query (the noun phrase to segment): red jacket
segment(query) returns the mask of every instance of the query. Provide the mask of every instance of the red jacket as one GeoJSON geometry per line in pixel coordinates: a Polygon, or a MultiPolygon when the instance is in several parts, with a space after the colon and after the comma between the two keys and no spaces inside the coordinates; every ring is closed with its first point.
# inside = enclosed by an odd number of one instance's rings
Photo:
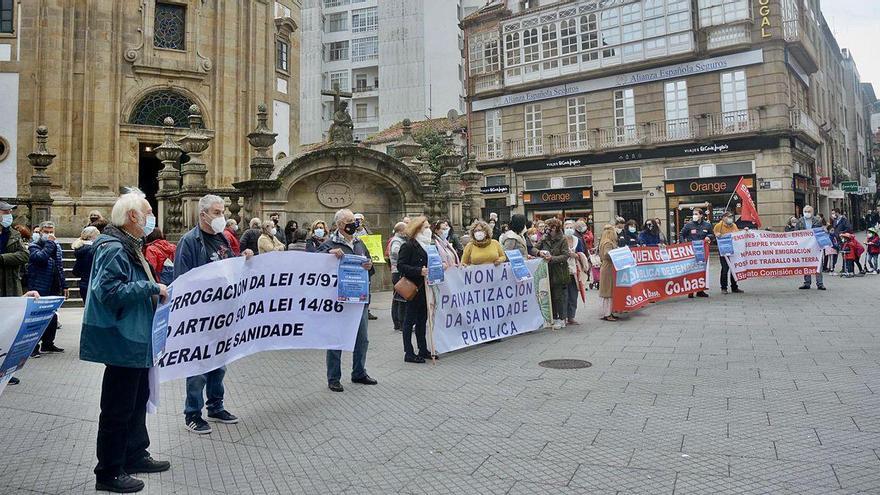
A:
{"type": "Polygon", "coordinates": [[[240,244],[239,240],[234,232],[227,228],[223,230],[223,234],[226,238],[235,257],[240,256],[240,244]]]}
{"type": "Polygon", "coordinates": [[[869,254],[880,254],[880,236],[874,235],[870,235],[867,240],[867,249],[869,254]]]}
{"type": "Polygon", "coordinates": [[[166,259],[170,259],[174,262],[174,257],[176,245],[163,239],[159,239],[150,243],[145,246],[144,256],[154,271],[154,275],[158,278],[162,271],[166,259]]]}
{"type": "Polygon", "coordinates": [[[845,252],[844,259],[849,261],[853,261],[859,259],[865,250],[864,246],[856,239],[853,237],[847,239],[843,244],[842,248],[845,252]]]}

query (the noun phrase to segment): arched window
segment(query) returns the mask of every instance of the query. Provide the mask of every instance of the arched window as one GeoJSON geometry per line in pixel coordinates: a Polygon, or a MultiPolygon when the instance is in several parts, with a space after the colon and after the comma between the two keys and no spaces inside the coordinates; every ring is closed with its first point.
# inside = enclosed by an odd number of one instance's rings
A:
{"type": "Polygon", "coordinates": [[[189,98],[179,93],[168,90],[159,90],[148,94],[136,105],[128,122],[132,124],[154,126],[163,126],[163,122],[166,117],[172,117],[175,127],[185,128],[189,126],[188,122],[189,108],[194,104],[189,98]]]}

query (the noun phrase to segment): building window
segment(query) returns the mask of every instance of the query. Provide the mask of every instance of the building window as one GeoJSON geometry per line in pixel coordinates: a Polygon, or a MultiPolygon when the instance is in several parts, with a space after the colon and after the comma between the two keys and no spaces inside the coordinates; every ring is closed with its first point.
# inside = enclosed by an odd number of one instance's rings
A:
{"type": "Polygon", "coordinates": [[[529,191],[548,189],[551,187],[550,180],[549,178],[545,179],[528,179],[524,181],[524,190],[529,191]]]}
{"type": "Polygon", "coordinates": [[[542,57],[545,61],[543,65],[545,70],[546,69],[554,68],[558,66],[558,60],[556,60],[559,54],[559,50],[557,38],[556,24],[550,24],[542,27],[542,57]]]}
{"type": "Polygon", "coordinates": [[[13,33],[14,29],[14,0],[0,0],[0,33],[13,33]]]}
{"type": "Polygon", "coordinates": [[[503,175],[492,175],[490,176],[486,176],[485,183],[486,186],[491,187],[507,185],[507,176],[503,175]]]}
{"type": "Polygon", "coordinates": [[[340,12],[327,15],[325,32],[331,33],[335,32],[348,31],[348,12],[340,12]]]}
{"type": "Polygon", "coordinates": [[[572,176],[563,178],[563,188],[588,187],[592,187],[592,176],[588,175],[582,176],[572,176]]]}
{"type": "Polygon", "coordinates": [[[281,71],[288,72],[289,68],[289,45],[286,41],[280,40],[276,40],[276,69],[281,71]]]}
{"type": "Polygon", "coordinates": [[[586,104],[586,96],[568,98],[567,103],[568,129],[570,143],[578,145],[585,145],[587,140],[587,127],[586,104]]]}
{"type": "Polygon", "coordinates": [[[631,88],[627,89],[614,91],[614,100],[615,122],[614,136],[618,144],[624,144],[634,142],[636,138],[635,113],[634,100],[634,90],[631,88]]]}
{"type": "Polygon", "coordinates": [[[687,85],[685,80],[665,83],[665,102],[667,137],[671,139],[682,139],[690,135],[690,127],[687,85]]]}
{"type": "Polygon", "coordinates": [[[701,27],[715,26],[750,19],[750,9],[749,0],[699,0],[699,18],[701,27]]]}
{"type": "Polygon", "coordinates": [[[543,153],[542,113],[540,104],[525,105],[525,147],[526,153],[531,155],[543,153]]]}
{"type": "Polygon", "coordinates": [[[520,48],[520,34],[516,32],[507,35],[505,39],[506,65],[509,66],[519,65],[521,63],[520,48]]]}
{"type": "Polygon", "coordinates": [[[472,37],[469,44],[469,70],[471,75],[484,74],[494,73],[500,69],[499,46],[499,41],[495,33],[484,33],[472,37]]]}
{"type": "Polygon", "coordinates": [[[717,164],[715,170],[717,176],[726,176],[749,175],[754,173],[754,162],[750,161],[744,161],[740,162],[736,162],[717,164]]]}
{"type": "Polygon", "coordinates": [[[348,60],[349,56],[349,40],[333,42],[329,43],[328,61],[333,61],[348,60]]]}
{"type": "Polygon", "coordinates": [[[347,92],[350,90],[348,71],[344,70],[342,71],[335,71],[329,73],[329,89],[333,91],[337,84],[340,90],[347,92]]]}
{"type": "Polygon", "coordinates": [[[155,7],[154,30],[154,46],[158,48],[181,50],[185,50],[186,10],[185,6],[180,5],[157,2],[155,7]]]}
{"type": "Polygon", "coordinates": [[[748,107],[747,94],[747,84],[745,71],[736,71],[721,74],[722,112],[726,114],[734,112],[742,112],[746,111],[748,107]]]}
{"type": "Polygon", "coordinates": [[[485,117],[486,132],[487,154],[489,158],[499,158],[502,154],[502,132],[501,109],[494,109],[486,112],[485,117]]]}
{"type": "Polygon", "coordinates": [[[368,118],[368,105],[365,103],[359,103],[355,105],[356,115],[355,117],[357,121],[366,121],[368,118]]]}
{"type": "Polygon", "coordinates": [[[563,55],[562,64],[564,66],[573,65],[577,63],[577,58],[576,54],[578,50],[578,38],[577,23],[576,19],[569,19],[561,21],[560,25],[561,53],[563,55]]]}
{"type": "Polygon", "coordinates": [[[531,29],[528,29],[523,32],[523,46],[522,50],[523,56],[523,62],[527,64],[538,61],[540,57],[540,54],[538,44],[538,31],[536,27],[531,29]]]}
{"type": "Polygon", "coordinates": [[[163,122],[166,117],[172,117],[175,127],[185,128],[189,126],[188,122],[189,110],[193,103],[190,99],[183,95],[173,91],[162,90],[150,93],[143,98],[137,105],[130,116],[129,123],[138,125],[163,126],[163,122]]]}
{"type": "Polygon", "coordinates": [[[641,184],[641,168],[623,168],[621,169],[615,169],[613,174],[614,180],[614,185],[624,185],[641,184]]]}
{"type": "Polygon", "coordinates": [[[347,5],[349,4],[349,0],[324,0],[324,7],[326,8],[330,8],[342,6],[347,5]]]}
{"type": "Polygon", "coordinates": [[[583,62],[594,61],[598,59],[598,28],[597,17],[595,13],[583,16],[580,19],[581,45],[582,57],[583,62]]]}
{"type": "Polygon", "coordinates": [[[377,8],[375,7],[352,11],[352,32],[356,33],[377,31],[378,27],[378,23],[377,8]]]}
{"type": "Polygon", "coordinates": [[[355,81],[356,85],[355,86],[358,91],[365,91],[368,89],[367,76],[366,74],[355,74],[355,81]]]}
{"type": "Polygon", "coordinates": [[[371,37],[361,38],[352,40],[352,54],[351,56],[352,62],[358,62],[378,59],[378,36],[373,36],[371,37]]]}

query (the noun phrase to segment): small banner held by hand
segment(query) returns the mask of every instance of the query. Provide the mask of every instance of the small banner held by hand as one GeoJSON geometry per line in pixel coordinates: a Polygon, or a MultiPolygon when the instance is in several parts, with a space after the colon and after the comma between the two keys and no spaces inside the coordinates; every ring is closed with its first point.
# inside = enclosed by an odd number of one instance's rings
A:
{"type": "Polygon", "coordinates": [[[719,253],[720,256],[731,256],[734,254],[733,245],[733,240],[731,234],[727,234],[717,238],[719,253]]]}
{"type": "Polygon", "coordinates": [[[608,253],[616,270],[620,271],[631,268],[636,266],[636,262],[634,257],[630,248],[626,246],[612,250],[608,253]]]}

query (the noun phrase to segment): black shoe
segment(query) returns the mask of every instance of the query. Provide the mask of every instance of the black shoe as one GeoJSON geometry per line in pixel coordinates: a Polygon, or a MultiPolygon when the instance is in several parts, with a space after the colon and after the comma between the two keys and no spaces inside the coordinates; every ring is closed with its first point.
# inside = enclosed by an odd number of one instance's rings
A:
{"type": "Polygon", "coordinates": [[[16,385],[20,384],[20,380],[19,379],[15,377],[11,377],[8,383],[10,385],[16,385]]]}
{"type": "Polygon", "coordinates": [[[728,289],[724,288],[722,288],[721,291],[722,294],[728,294],[728,289]]]}
{"type": "Polygon", "coordinates": [[[38,343],[32,352],[30,357],[33,358],[37,358],[41,357],[40,347],[38,343]]]}
{"type": "Polygon", "coordinates": [[[439,357],[435,355],[430,355],[432,354],[425,352],[427,353],[420,353],[417,355],[427,361],[428,360],[435,359],[433,360],[439,359],[439,357]]]}
{"type": "Polygon", "coordinates": [[[812,287],[809,285],[805,284],[801,286],[798,288],[801,290],[808,290],[812,287]]]}
{"type": "Polygon", "coordinates": [[[817,290],[821,291],[825,291],[826,289],[824,285],[820,285],[822,286],[817,286],[817,290]]]}
{"type": "Polygon", "coordinates": [[[731,292],[736,294],[740,294],[744,293],[744,291],[738,288],[733,288],[731,292]]]}
{"type": "Polygon", "coordinates": [[[224,409],[216,413],[209,413],[207,416],[209,421],[222,423],[227,424],[236,424],[239,422],[239,418],[224,409]]]}
{"type": "Polygon", "coordinates": [[[357,383],[367,385],[375,385],[379,382],[372,378],[368,375],[363,375],[365,376],[355,379],[351,379],[352,383],[357,383]]]}
{"type": "Polygon", "coordinates": [[[64,349],[58,347],[53,344],[44,344],[42,347],[41,352],[48,353],[63,353],[64,349]]]}
{"type": "Polygon", "coordinates": [[[187,429],[192,432],[199,435],[208,434],[212,433],[212,429],[210,425],[199,415],[194,414],[185,417],[185,424],[187,429]]]}
{"type": "Polygon", "coordinates": [[[147,456],[139,461],[124,467],[123,471],[129,475],[139,473],[157,473],[166,471],[170,469],[171,463],[167,461],[157,461],[150,456],[147,456]]]}
{"type": "Polygon", "coordinates": [[[425,363],[425,359],[422,357],[415,355],[405,355],[404,360],[405,362],[410,363],[416,363],[418,364],[425,363]]]}
{"type": "Polygon", "coordinates": [[[694,298],[694,294],[688,294],[688,298],[694,298]]]}
{"type": "Polygon", "coordinates": [[[145,486],[143,481],[133,478],[127,474],[124,473],[109,480],[97,481],[95,487],[96,491],[107,491],[117,493],[133,493],[141,491],[145,486]]]}
{"type": "Polygon", "coordinates": [[[328,387],[331,391],[336,392],[343,392],[344,388],[343,387],[339,381],[333,381],[328,384],[328,387]]]}
{"type": "Polygon", "coordinates": [[[402,328],[399,326],[394,326],[394,331],[402,331],[402,328]]]}
{"type": "Polygon", "coordinates": [[[368,312],[368,320],[377,320],[378,318],[370,312],[368,312]]]}
{"type": "Polygon", "coordinates": [[[708,298],[709,296],[705,291],[701,291],[696,294],[696,297],[704,298],[708,298]]]}

